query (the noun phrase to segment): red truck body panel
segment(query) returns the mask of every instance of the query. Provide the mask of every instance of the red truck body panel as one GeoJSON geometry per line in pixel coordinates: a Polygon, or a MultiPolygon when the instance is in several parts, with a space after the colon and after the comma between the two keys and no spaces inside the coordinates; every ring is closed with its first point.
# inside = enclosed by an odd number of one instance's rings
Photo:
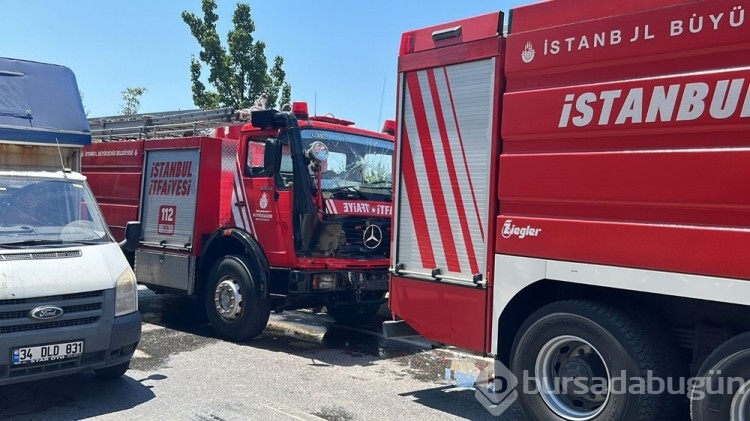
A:
{"type": "Polygon", "coordinates": [[[502,122],[503,155],[500,159],[499,213],[495,253],[746,279],[750,274],[740,255],[750,244],[750,186],[744,181],[750,177],[748,132],[750,124],[750,72],[746,62],[750,49],[750,26],[734,27],[729,15],[735,3],[670,1],[605,5],[579,8],[558,1],[514,9],[513,30],[507,41],[506,71],[507,85],[502,122]],[[514,225],[542,228],[542,236],[503,238],[503,222],[510,219],[514,225]],[[522,53],[530,44],[536,51],[532,62],[524,63],[522,53]],[[558,54],[551,54],[553,40],[562,40],[558,54]],[[548,11],[559,18],[545,17],[548,11]],[[571,9],[565,16],[563,5],[571,9]]]}
{"type": "Polygon", "coordinates": [[[127,221],[138,221],[141,192],[141,183],[143,167],[144,142],[122,142],[120,143],[107,143],[93,144],[86,149],[82,158],[83,166],[87,167],[86,175],[92,191],[97,198],[99,205],[107,219],[110,228],[117,241],[122,241],[124,237],[124,229],[127,221]]]}
{"type": "Polygon", "coordinates": [[[558,0],[513,9],[505,73],[508,80],[507,92],[555,87],[585,85],[610,81],[663,77],[669,75],[746,66],[744,52],[748,47],[749,25],[732,26],[739,21],[740,13],[732,8],[739,6],[736,2],[716,1],[632,1],[615,3],[611,2],[581,1],[567,2],[558,0]],[[521,57],[529,43],[535,53],[532,61],[525,63],[521,57]],[[544,15],[549,12],[556,18],[545,19],[544,15]]]}

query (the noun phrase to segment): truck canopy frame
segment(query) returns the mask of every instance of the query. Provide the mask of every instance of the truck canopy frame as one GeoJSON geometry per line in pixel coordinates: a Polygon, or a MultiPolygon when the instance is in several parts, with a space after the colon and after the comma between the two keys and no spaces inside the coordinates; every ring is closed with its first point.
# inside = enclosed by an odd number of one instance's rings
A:
{"type": "Polygon", "coordinates": [[[68,146],[85,146],[91,144],[91,135],[74,73],[67,67],[57,65],[0,57],[0,114],[0,142],[61,145],[68,146]]]}

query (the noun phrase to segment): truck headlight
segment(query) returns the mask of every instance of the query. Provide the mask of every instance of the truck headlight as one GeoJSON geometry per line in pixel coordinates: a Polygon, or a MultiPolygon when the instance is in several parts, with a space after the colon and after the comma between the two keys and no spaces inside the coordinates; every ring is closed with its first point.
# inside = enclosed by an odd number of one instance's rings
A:
{"type": "Polygon", "coordinates": [[[138,311],[138,296],[136,279],[132,269],[128,267],[119,277],[116,284],[115,297],[115,317],[138,311]]]}
{"type": "Polygon", "coordinates": [[[320,289],[331,289],[336,288],[337,284],[338,276],[336,273],[326,273],[322,274],[317,274],[313,275],[312,280],[312,288],[317,290],[320,289]]]}

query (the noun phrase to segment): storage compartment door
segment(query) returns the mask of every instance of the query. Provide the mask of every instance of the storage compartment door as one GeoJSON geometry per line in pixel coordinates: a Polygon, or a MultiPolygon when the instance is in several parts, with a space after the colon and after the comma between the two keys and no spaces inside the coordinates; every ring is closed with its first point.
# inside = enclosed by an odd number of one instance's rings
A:
{"type": "Polygon", "coordinates": [[[401,172],[396,200],[396,215],[397,233],[393,263],[399,273],[428,280],[439,280],[474,285],[482,279],[486,266],[490,171],[492,147],[493,107],[493,95],[495,88],[495,58],[411,72],[402,74],[402,123],[398,146],[401,172]]]}
{"type": "Polygon", "coordinates": [[[489,208],[493,153],[493,101],[496,90],[496,57],[477,61],[402,73],[401,78],[401,124],[398,144],[400,172],[395,207],[395,238],[392,258],[393,272],[390,287],[390,304],[392,311],[423,336],[432,340],[478,351],[486,351],[487,286],[486,281],[489,208]]]}
{"type": "Polygon", "coordinates": [[[156,150],[147,152],[144,184],[143,189],[142,225],[144,245],[183,250],[191,250],[195,223],[200,150],[196,149],[178,149],[176,150],[156,150]]]}

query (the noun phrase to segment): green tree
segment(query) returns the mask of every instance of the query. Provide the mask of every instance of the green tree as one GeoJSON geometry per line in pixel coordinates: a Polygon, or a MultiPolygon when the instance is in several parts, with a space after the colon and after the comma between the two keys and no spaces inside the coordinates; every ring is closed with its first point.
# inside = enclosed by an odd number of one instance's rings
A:
{"type": "Polygon", "coordinates": [[[182,11],[182,18],[201,47],[198,57],[192,56],[190,65],[193,99],[196,106],[203,109],[208,109],[221,107],[246,108],[250,106],[264,93],[268,96],[267,107],[275,107],[289,102],[291,97],[291,86],[285,81],[286,75],[283,69],[284,59],[280,55],[274,58],[273,66],[269,69],[265,53],[266,44],[253,38],[255,27],[249,4],[238,3],[232,18],[233,28],[227,35],[227,48],[224,47],[216,29],[216,23],[220,17],[214,12],[217,6],[215,0],[202,0],[203,18],[186,11],[182,11]],[[202,81],[202,70],[204,63],[208,69],[207,81],[215,90],[208,90],[202,81]]]}
{"type": "Polygon", "coordinates": [[[122,97],[123,103],[121,106],[121,114],[137,114],[139,110],[140,106],[140,97],[148,91],[145,87],[127,87],[122,93],[122,97]]]}

